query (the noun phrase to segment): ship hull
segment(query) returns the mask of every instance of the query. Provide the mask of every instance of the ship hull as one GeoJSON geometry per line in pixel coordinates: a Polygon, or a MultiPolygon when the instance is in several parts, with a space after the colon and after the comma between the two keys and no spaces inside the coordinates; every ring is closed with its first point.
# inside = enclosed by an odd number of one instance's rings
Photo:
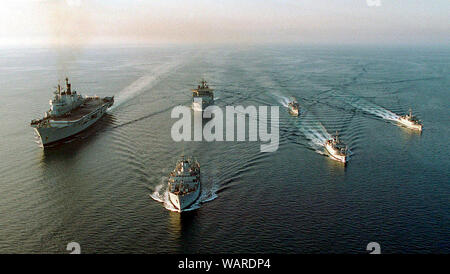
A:
{"type": "Polygon", "coordinates": [[[198,111],[200,112],[205,110],[208,106],[213,105],[214,101],[215,100],[210,97],[195,97],[192,103],[192,108],[194,111],[198,111]]]}
{"type": "Polygon", "coordinates": [[[198,187],[194,192],[187,194],[182,195],[169,192],[169,199],[172,204],[177,210],[178,212],[182,212],[188,208],[197,201],[200,196],[201,188],[202,187],[198,187]]]}
{"type": "Polygon", "coordinates": [[[299,116],[299,111],[291,108],[289,108],[289,113],[293,116],[299,116]]]}
{"type": "Polygon", "coordinates": [[[66,139],[83,131],[98,121],[106,112],[108,108],[112,106],[113,102],[109,102],[104,104],[100,107],[79,119],[74,121],[50,121],[48,126],[40,127],[33,128],[40,138],[42,146],[47,146],[56,142],[66,139]]]}
{"type": "Polygon", "coordinates": [[[346,164],[348,160],[346,155],[339,155],[335,149],[331,146],[327,144],[326,143],[325,147],[327,151],[330,155],[332,159],[343,163],[346,164]]]}

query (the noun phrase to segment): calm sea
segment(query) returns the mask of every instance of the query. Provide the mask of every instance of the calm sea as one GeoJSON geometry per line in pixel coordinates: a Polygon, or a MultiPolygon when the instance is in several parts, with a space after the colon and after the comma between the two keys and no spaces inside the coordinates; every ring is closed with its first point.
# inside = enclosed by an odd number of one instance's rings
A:
{"type": "Polygon", "coordinates": [[[65,246],[71,241],[79,242],[83,253],[365,253],[368,242],[379,242],[383,253],[450,252],[450,160],[449,156],[450,50],[433,48],[319,47],[295,46],[237,47],[169,47],[88,48],[62,51],[51,49],[1,49],[0,58],[0,253],[68,253],[65,246]],[[274,153],[260,153],[260,142],[174,142],[169,134],[175,119],[170,118],[172,108],[179,105],[189,106],[191,99],[190,90],[204,77],[215,90],[216,106],[280,106],[280,148],[274,153]],[[44,150],[38,144],[29,120],[43,117],[55,86],[67,74],[74,89],[85,95],[116,96],[115,107],[92,128],[66,142],[44,150]],[[203,177],[203,195],[195,210],[181,214],[168,210],[164,202],[165,180],[181,154],[193,155],[200,161],[203,177]],[[322,142],[337,130],[351,152],[351,159],[346,167],[326,156],[322,142]],[[392,119],[410,109],[424,122],[424,130],[422,134],[398,126],[392,119]],[[297,98],[302,109],[300,117],[290,117],[285,106],[291,97],[297,98]]]}

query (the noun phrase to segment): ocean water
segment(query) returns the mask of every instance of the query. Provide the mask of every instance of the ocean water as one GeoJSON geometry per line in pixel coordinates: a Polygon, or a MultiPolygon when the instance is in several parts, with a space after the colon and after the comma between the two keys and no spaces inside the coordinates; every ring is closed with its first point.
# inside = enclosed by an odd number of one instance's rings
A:
{"type": "Polygon", "coordinates": [[[0,50],[0,253],[67,253],[66,244],[74,241],[80,244],[82,253],[365,253],[368,242],[379,242],[382,253],[450,253],[450,161],[449,156],[450,50],[445,48],[263,46],[88,48],[64,51],[42,48],[0,50]],[[204,77],[215,90],[216,105],[223,108],[228,105],[280,106],[279,149],[272,153],[260,153],[260,142],[174,142],[169,134],[175,119],[169,118],[172,108],[179,105],[189,106],[191,99],[190,90],[204,77]],[[85,95],[115,96],[116,104],[95,126],[66,142],[43,150],[37,143],[29,120],[42,117],[57,81],[68,75],[74,88],[85,95]],[[201,202],[191,211],[181,214],[171,211],[164,202],[164,182],[182,153],[195,156],[201,164],[204,186],[201,202]],[[352,153],[347,167],[331,159],[324,151],[323,141],[337,131],[352,153]],[[423,134],[398,126],[393,120],[410,109],[424,122],[423,134]],[[297,98],[303,111],[298,118],[288,115],[286,104],[291,97],[297,98]]]}

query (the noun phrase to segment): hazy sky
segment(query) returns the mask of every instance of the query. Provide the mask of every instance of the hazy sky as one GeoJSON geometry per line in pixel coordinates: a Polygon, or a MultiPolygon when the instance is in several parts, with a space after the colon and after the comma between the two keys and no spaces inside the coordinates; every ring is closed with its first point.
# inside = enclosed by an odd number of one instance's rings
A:
{"type": "Polygon", "coordinates": [[[318,43],[345,44],[354,43],[413,44],[450,44],[450,0],[379,0],[380,6],[369,5],[377,0],[179,0],[8,0],[1,0],[0,5],[0,45],[61,44],[84,44],[113,43],[117,44],[154,43],[318,43]]]}

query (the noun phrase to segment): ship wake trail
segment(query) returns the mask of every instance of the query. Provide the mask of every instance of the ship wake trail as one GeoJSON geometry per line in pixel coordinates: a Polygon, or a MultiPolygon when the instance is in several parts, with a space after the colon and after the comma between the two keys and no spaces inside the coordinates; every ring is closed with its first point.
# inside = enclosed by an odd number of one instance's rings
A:
{"type": "Polygon", "coordinates": [[[345,97],[350,99],[345,101],[357,109],[361,110],[369,114],[371,114],[386,120],[390,120],[393,121],[398,120],[399,116],[392,112],[380,106],[361,98],[359,98],[345,97]]]}
{"type": "Polygon", "coordinates": [[[303,134],[309,141],[308,143],[313,150],[320,154],[324,154],[321,149],[325,143],[331,136],[327,131],[323,125],[309,112],[305,111],[302,118],[298,124],[299,129],[303,134]]]}
{"type": "MultiPolygon", "coordinates": [[[[195,203],[188,208],[187,208],[182,211],[189,211],[194,210],[200,208],[203,203],[209,202],[217,198],[218,184],[214,180],[210,179],[205,182],[202,181],[202,187],[200,196],[195,203]]],[[[165,208],[171,211],[178,211],[172,204],[169,199],[169,193],[167,187],[167,182],[169,178],[167,177],[163,177],[160,184],[155,187],[154,192],[150,194],[150,197],[156,201],[162,203],[165,208]]]]}
{"type": "Polygon", "coordinates": [[[286,97],[276,92],[271,94],[274,95],[272,96],[276,98],[275,99],[282,105],[287,108],[290,101],[289,98],[286,97]]]}
{"type": "Polygon", "coordinates": [[[115,102],[114,106],[110,108],[111,111],[135,97],[139,95],[156,85],[161,78],[168,73],[173,70],[180,66],[182,62],[180,61],[174,61],[174,62],[166,64],[156,67],[152,73],[142,76],[136,80],[128,86],[121,90],[115,97],[115,102]]]}

